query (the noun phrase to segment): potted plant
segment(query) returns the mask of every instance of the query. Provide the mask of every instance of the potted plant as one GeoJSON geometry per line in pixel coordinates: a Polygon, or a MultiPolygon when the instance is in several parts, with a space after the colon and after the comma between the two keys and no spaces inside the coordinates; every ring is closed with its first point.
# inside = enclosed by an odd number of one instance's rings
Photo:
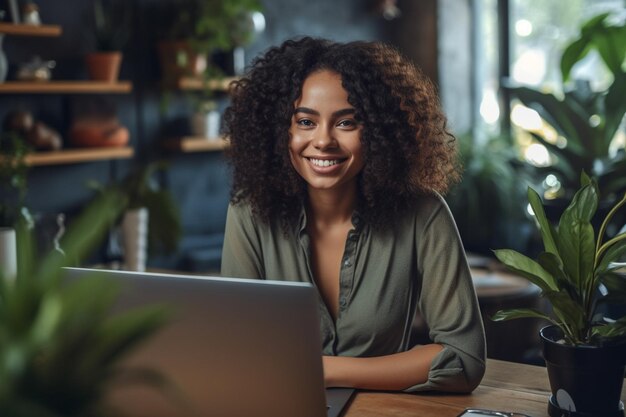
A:
{"type": "Polygon", "coordinates": [[[167,163],[160,161],[154,161],[139,166],[134,169],[123,179],[106,187],[91,183],[91,187],[105,191],[112,189],[124,196],[122,207],[120,224],[125,268],[129,270],[140,271],[145,270],[148,252],[171,252],[176,250],[181,234],[181,223],[178,208],[171,194],[167,189],[159,187],[158,183],[154,180],[154,174],[158,171],[163,171],[167,169],[167,163]]]}
{"type": "Polygon", "coordinates": [[[248,39],[253,29],[248,25],[241,23],[249,20],[249,13],[260,10],[261,6],[258,0],[182,0],[171,4],[169,9],[164,9],[163,12],[167,18],[163,23],[167,37],[158,43],[159,54],[164,82],[170,84],[185,76],[201,78],[219,74],[217,68],[210,63],[210,58],[213,53],[220,51],[230,51],[248,39]]]}
{"type": "Polygon", "coordinates": [[[553,156],[551,165],[536,168],[542,182],[550,174],[555,175],[559,183],[558,190],[554,193],[556,198],[570,199],[578,187],[578,173],[584,170],[597,179],[603,193],[602,200],[626,188],[626,153],[622,147],[617,149],[611,147],[626,112],[626,73],[623,68],[626,55],[625,49],[621,46],[626,38],[626,25],[623,19],[618,23],[611,22],[611,14],[605,13],[592,18],[582,26],[580,37],[569,44],[561,56],[561,69],[564,93],[560,93],[509,84],[503,86],[526,106],[536,111],[555,131],[557,135],[551,134],[544,129],[529,132],[534,140],[546,147],[553,156]],[[575,80],[572,84],[568,83],[573,66],[593,50],[597,51],[614,78],[607,88],[594,91],[589,80],[575,80]]]}
{"type": "Polygon", "coordinates": [[[168,386],[168,381],[154,370],[130,368],[120,361],[166,323],[169,313],[160,306],[151,306],[115,315],[111,311],[115,301],[118,289],[107,279],[92,279],[64,283],[62,267],[76,265],[101,238],[118,214],[123,196],[112,191],[101,195],[69,228],[62,242],[64,255],[57,251],[36,255],[30,234],[23,228],[19,228],[18,275],[11,279],[0,273],[0,415],[15,417],[78,417],[114,415],[106,401],[108,391],[122,384],[135,383],[148,384],[160,390],[168,386]]]}
{"type": "Polygon", "coordinates": [[[92,80],[111,82],[117,81],[123,57],[122,50],[128,39],[128,34],[130,19],[130,10],[126,1],[120,0],[94,0],[93,7],[93,19],[95,39],[95,52],[88,53],[86,56],[86,63],[89,75],[92,80]]]}
{"type": "Polygon", "coordinates": [[[618,261],[626,256],[626,231],[611,237],[605,237],[607,228],[617,211],[626,204],[626,195],[605,215],[596,236],[591,221],[597,209],[599,192],[597,183],[583,172],[581,176],[581,186],[562,215],[557,227],[553,226],[546,217],[539,195],[532,188],[528,188],[528,198],[534,212],[543,241],[544,251],[533,260],[513,250],[503,249],[495,251],[496,257],[514,272],[526,278],[541,289],[541,295],[550,303],[552,314],[530,309],[499,310],[492,319],[497,321],[529,317],[545,319],[553,324],[540,330],[552,393],[549,403],[550,416],[561,416],[574,411],[591,416],[622,416],[620,397],[626,363],[626,313],[622,310],[626,302],[626,275],[617,273],[618,261]],[[610,305],[619,307],[612,313],[618,317],[609,317],[610,305]]]}
{"type": "Polygon", "coordinates": [[[14,131],[7,131],[0,134],[0,194],[2,198],[0,202],[0,271],[7,276],[14,276],[17,272],[17,258],[15,226],[23,215],[28,215],[28,211],[24,206],[24,201],[27,185],[27,172],[28,168],[25,162],[25,157],[29,151],[29,147],[24,139],[14,131]]]}

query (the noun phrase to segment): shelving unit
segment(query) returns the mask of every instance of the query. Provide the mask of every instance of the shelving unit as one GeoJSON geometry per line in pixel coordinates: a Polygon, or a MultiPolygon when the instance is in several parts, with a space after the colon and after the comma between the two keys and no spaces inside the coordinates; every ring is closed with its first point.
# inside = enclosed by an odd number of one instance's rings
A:
{"type": "Polygon", "coordinates": [[[227,77],[220,79],[202,80],[204,79],[189,77],[182,77],[176,81],[174,87],[180,90],[187,91],[198,91],[206,88],[220,92],[228,92],[229,88],[229,84],[233,81],[237,80],[237,77],[227,77]]]}
{"type": "Polygon", "coordinates": [[[121,81],[113,83],[99,81],[74,80],[70,81],[43,81],[39,82],[23,81],[13,81],[0,83],[0,94],[124,94],[132,92],[132,83],[128,81],[121,81]]]}
{"type": "Polygon", "coordinates": [[[184,137],[164,141],[164,148],[168,150],[183,153],[206,152],[211,152],[222,151],[229,147],[229,142],[221,138],[184,137]]]}
{"type": "Polygon", "coordinates": [[[62,35],[62,30],[61,26],[55,25],[32,25],[22,24],[0,23],[0,35],[5,34],[15,36],[27,36],[50,37],[56,37],[62,35]]]}
{"type": "MultiPolygon", "coordinates": [[[[58,94],[62,95],[73,94],[124,94],[132,92],[132,83],[128,81],[121,81],[112,83],[108,82],[84,80],[54,80],[50,81],[11,81],[0,83],[0,95],[19,94],[58,94]]],[[[65,149],[57,151],[45,151],[35,152],[27,155],[24,162],[30,166],[66,165],[87,162],[102,161],[133,158],[134,152],[132,147],[111,147],[109,148],[85,148],[65,149]]],[[[59,37],[62,33],[62,27],[58,25],[35,25],[0,23],[0,39],[4,36],[59,37]]]]}
{"type": "Polygon", "coordinates": [[[85,162],[104,161],[118,159],[128,159],[133,157],[135,151],[130,147],[112,147],[110,148],[91,148],[67,149],[56,151],[43,151],[31,153],[26,156],[24,162],[29,166],[39,166],[62,165],[81,163],[85,162]]]}

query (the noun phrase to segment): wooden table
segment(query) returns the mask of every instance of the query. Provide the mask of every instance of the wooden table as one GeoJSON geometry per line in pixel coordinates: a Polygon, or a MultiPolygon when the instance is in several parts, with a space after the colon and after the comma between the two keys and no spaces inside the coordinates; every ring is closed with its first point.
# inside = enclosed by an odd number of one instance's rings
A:
{"type": "MultiPolygon", "coordinates": [[[[470,395],[385,393],[377,392],[358,392],[343,417],[379,417],[383,416],[406,417],[455,417],[466,408],[481,408],[502,411],[512,411],[527,414],[533,417],[548,417],[547,404],[550,393],[549,383],[546,369],[541,367],[488,359],[487,370],[480,386],[470,395]]],[[[622,390],[621,398],[626,404],[626,383],[622,390]]]]}

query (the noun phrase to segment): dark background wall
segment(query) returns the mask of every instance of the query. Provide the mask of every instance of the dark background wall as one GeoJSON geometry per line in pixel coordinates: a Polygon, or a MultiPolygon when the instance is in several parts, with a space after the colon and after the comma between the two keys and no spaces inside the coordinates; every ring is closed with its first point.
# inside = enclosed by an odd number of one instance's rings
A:
{"type": "MultiPolygon", "coordinates": [[[[33,168],[29,175],[27,205],[34,213],[76,213],[94,194],[86,185],[88,179],[104,183],[123,176],[137,160],[142,160],[160,152],[159,142],[167,136],[187,133],[186,119],[191,110],[188,95],[176,92],[165,94],[160,85],[161,76],[155,45],[163,35],[161,21],[163,8],[176,0],[133,0],[129,2],[133,9],[132,32],[125,53],[120,79],[133,81],[132,94],[99,96],[47,95],[0,95],[0,120],[12,109],[30,110],[36,117],[65,135],[76,112],[88,106],[115,105],[120,121],[130,129],[131,145],[135,150],[135,160],[120,160],[33,168]]],[[[436,81],[437,77],[436,1],[398,1],[403,17],[390,22],[386,21],[373,9],[371,0],[316,0],[263,0],[266,29],[246,50],[247,61],[271,46],[291,37],[306,35],[325,37],[340,41],[360,40],[383,40],[397,45],[436,81]]],[[[164,154],[171,162],[169,171],[161,180],[174,194],[182,215],[184,238],[178,253],[167,256],[152,256],[149,264],[156,267],[196,270],[213,270],[219,267],[219,255],[229,192],[229,172],[222,153],[209,152],[193,154],[164,154]]],[[[83,56],[94,48],[91,12],[93,0],[37,0],[43,22],[63,26],[63,35],[57,38],[4,37],[4,48],[12,70],[11,79],[17,65],[37,55],[46,60],[55,60],[57,65],[53,72],[53,79],[87,79],[83,56]]],[[[103,260],[112,255],[104,248],[98,256],[103,260]]],[[[221,97],[221,108],[227,105],[227,97],[221,97]]]]}

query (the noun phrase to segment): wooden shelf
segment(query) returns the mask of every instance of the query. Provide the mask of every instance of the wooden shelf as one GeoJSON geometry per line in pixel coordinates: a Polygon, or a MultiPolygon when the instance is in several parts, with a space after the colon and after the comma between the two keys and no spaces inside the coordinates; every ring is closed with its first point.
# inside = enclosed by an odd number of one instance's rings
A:
{"type": "Polygon", "coordinates": [[[92,148],[68,149],[56,151],[35,152],[27,155],[25,159],[25,163],[30,166],[34,166],[57,165],[106,160],[117,159],[128,159],[132,157],[134,153],[133,148],[129,147],[112,147],[108,148],[92,148]]]}
{"type": "Polygon", "coordinates": [[[61,26],[55,25],[32,25],[22,24],[0,23],[0,35],[2,34],[18,36],[27,36],[50,37],[60,36],[62,32],[61,26]]]}
{"type": "Polygon", "coordinates": [[[122,94],[132,92],[132,83],[129,81],[119,81],[114,83],[98,81],[76,80],[70,81],[42,81],[38,82],[26,81],[13,81],[0,83],[0,94],[102,94],[122,94]]]}
{"type": "Polygon", "coordinates": [[[166,149],[177,152],[189,153],[198,152],[203,152],[222,151],[229,146],[229,142],[223,138],[184,137],[183,137],[165,141],[164,146],[166,149]]]}
{"type": "Polygon", "coordinates": [[[237,80],[237,77],[227,77],[219,79],[204,80],[200,78],[187,77],[183,77],[176,81],[174,87],[186,91],[193,91],[202,90],[206,88],[216,91],[227,92],[229,89],[229,84],[233,81],[237,80]]]}

